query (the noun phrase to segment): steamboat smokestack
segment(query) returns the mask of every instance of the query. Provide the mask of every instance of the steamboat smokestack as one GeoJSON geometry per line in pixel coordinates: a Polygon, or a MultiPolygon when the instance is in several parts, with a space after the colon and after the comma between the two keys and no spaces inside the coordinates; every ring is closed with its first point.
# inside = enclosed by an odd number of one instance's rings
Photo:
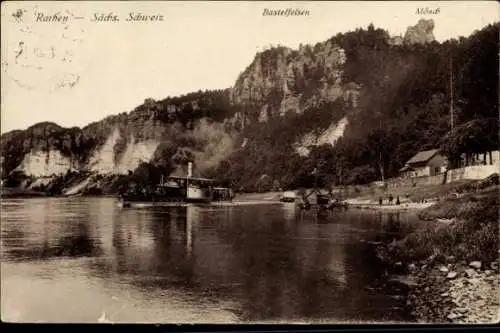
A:
{"type": "Polygon", "coordinates": [[[187,177],[192,177],[192,162],[188,162],[188,170],[187,177]]]}

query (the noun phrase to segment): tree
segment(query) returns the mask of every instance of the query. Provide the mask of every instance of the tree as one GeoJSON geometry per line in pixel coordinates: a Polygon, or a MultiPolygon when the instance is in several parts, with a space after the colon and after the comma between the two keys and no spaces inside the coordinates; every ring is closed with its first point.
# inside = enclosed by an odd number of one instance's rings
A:
{"type": "Polygon", "coordinates": [[[168,176],[172,170],[166,167],[145,162],[143,162],[135,169],[133,173],[132,178],[137,184],[144,186],[153,186],[159,184],[161,180],[162,176],[168,176]]]}
{"type": "Polygon", "coordinates": [[[440,145],[441,150],[448,158],[452,163],[452,167],[456,166],[462,154],[468,155],[476,153],[488,153],[493,150],[497,150],[499,142],[498,137],[498,118],[494,117],[495,118],[482,118],[470,121],[458,126],[451,131],[441,140],[440,145]]]}
{"type": "Polygon", "coordinates": [[[20,186],[21,183],[28,178],[23,171],[12,171],[8,176],[5,181],[5,186],[8,187],[16,187],[20,186]]]}

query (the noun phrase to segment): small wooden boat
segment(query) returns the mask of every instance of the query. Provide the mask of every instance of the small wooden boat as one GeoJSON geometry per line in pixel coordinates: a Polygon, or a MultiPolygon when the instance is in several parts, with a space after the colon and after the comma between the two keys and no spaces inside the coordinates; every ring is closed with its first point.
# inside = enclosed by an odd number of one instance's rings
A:
{"type": "Polygon", "coordinates": [[[328,209],[330,210],[337,209],[344,209],[344,210],[348,209],[348,204],[346,202],[342,202],[338,201],[340,202],[332,202],[328,205],[328,209]]]}
{"type": "Polygon", "coordinates": [[[297,197],[296,193],[293,191],[287,191],[283,193],[283,194],[280,198],[280,200],[281,202],[292,203],[296,201],[297,197]]]}
{"type": "Polygon", "coordinates": [[[307,210],[311,209],[311,205],[312,206],[309,201],[305,200],[303,200],[299,202],[298,207],[302,210],[307,210]]]}
{"type": "Polygon", "coordinates": [[[447,224],[451,224],[455,222],[455,219],[454,218],[450,219],[441,218],[437,218],[436,221],[440,223],[447,224]]]}

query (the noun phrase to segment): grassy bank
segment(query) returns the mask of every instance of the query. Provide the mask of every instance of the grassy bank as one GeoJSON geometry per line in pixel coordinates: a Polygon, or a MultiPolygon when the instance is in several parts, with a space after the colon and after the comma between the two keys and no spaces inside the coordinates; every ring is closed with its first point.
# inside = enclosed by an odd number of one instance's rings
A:
{"type": "Polygon", "coordinates": [[[477,192],[466,194],[459,198],[451,198],[437,203],[419,212],[419,218],[427,220],[437,220],[435,225],[420,229],[410,234],[391,248],[391,255],[395,260],[408,262],[424,260],[432,256],[435,261],[444,263],[447,257],[453,256],[457,261],[466,261],[479,260],[488,263],[498,260],[498,201],[499,189],[498,185],[477,192]]]}
{"type": "Polygon", "coordinates": [[[410,185],[384,188],[385,187],[369,185],[349,186],[341,189],[343,197],[350,199],[355,199],[377,204],[380,197],[385,198],[389,195],[393,196],[395,201],[399,195],[401,202],[415,202],[444,200],[444,199],[464,193],[466,193],[490,186],[498,182],[498,174],[494,174],[483,180],[461,180],[450,183],[442,184],[422,184],[415,186],[410,185]]]}

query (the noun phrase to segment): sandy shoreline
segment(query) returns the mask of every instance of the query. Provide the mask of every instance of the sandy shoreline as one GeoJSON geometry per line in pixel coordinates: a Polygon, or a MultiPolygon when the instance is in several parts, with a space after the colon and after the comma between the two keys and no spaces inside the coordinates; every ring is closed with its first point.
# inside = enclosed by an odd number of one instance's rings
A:
{"type": "Polygon", "coordinates": [[[380,210],[387,211],[396,211],[415,210],[419,210],[427,208],[435,204],[437,202],[404,202],[399,205],[393,204],[392,205],[384,204],[381,205],[378,203],[368,199],[359,199],[356,198],[352,199],[348,199],[344,201],[351,207],[362,209],[380,210]]]}
{"type": "MultiPolygon", "coordinates": [[[[383,211],[412,211],[424,209],[433,205],[436,202],[417,203],[411,202],[390,205],[385,204],[381,205],[373,201],[359,198],[355,198],[344,200],[350,208],[383,211]]],[[[270,192],[268,193],[251,193],[237,194],[232,204],[243,205],[279,204],[283,202],[280,201],[280,192],[270,192]]],[[[76,195],[63,195],[51,196],[41,193],[12,192],[10,193],[2,193],[1,198],[4,199],[25,199],[47,197],[73,197],[76,195]]],[[[83,197],[115,197],[112,195],[77,195],[83,197]]],[[[224,203],[212,203],[215,205],[224,206],[224,203]]]]}

